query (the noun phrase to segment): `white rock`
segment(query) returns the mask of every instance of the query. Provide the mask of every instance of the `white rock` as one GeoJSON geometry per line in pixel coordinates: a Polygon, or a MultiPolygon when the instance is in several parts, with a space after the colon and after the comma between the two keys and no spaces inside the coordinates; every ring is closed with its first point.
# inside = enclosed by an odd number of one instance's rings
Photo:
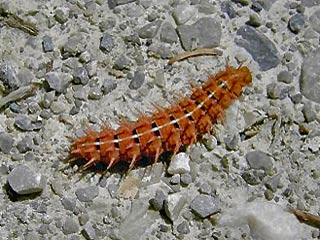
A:
{"type": "Polygon", "coordinates": [[[307,235],[305,225],[301,224],[294,215],[290,213],[284,209],[280,206],[272,203],[258,201],[254,202],[242,204],[228,210],[223,213],[219,221],[219,226],[238,227],[248,225],[250,230],[251,238],[257,240],[285,240],[300,239],[307,235]]]}
{"type": "Polygon", "coordinates": [[[171,161],[169,166],[168,169],[168,173],[172,175],[177,174],[181,174],[185,173],[190,172],[190,167],[189,163],[190,159],[189,155],[183,152],[176,154],[171,161]]]}
{"type": "Polygon", "coordinates": [[[168,195],[168,198],[165,202],[164,206],[165,212],[168,218],[174,221],[179,217],[180,213],[187,201],[186,197],[180,193],[176,193],[168,195]]]}

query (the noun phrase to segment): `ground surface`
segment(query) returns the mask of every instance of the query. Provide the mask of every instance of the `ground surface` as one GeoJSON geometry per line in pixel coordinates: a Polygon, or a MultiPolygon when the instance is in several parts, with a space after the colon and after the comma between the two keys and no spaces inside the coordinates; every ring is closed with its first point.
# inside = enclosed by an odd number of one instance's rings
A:
{"type": "Polygon", "coordinates": [[[1,2],[0,43],[0,75],[2,95],[0,102],[0,181],[2,188],[0,192],[0,239],[223,239],[320,239],[319,230],[300,223],[285,209],[289,206],[316,214],[320,214],[319,161],[320,133],[319,129],[320,111],[320,51],[319,47],[320,21],[320,0],[242,0],[232,1],[190,0],[184,1],[166,0],[152,1],[108,0],[31,1],[14,0],[1,2]],[[102,178],[90,171],[83,176],[65,162],[70,144],[66,136],[81,136],[86,125],[98,129],[105,119],[116,129],[120,117],[135,121],[137,110],[150,115],[155,110],[151,103],[169,107],[169,101],[191,94],[189,83],[199,84],[206,81],[206,76],[224,69],[227,64],[234,66],[244,65],[250,68],[254,82],[226,112],[223,124],[218,123],[211,134],[171,161],[136,169],[127,176],[117,173],[109,174],[102,178]],[[168,58],[197,47],[218,48],[223,51],[223,55],[197,57],[167,66],[168,58]]]}

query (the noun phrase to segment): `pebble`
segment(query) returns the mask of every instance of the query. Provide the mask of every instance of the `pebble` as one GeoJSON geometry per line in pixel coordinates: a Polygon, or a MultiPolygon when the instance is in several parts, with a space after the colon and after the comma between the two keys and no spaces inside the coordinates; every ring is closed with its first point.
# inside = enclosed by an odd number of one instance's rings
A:
{"type": "Polygon", "coordinates": [[[192,183],[192,176],[188,173],[184,173],[183,175],[182,173],[180,180],[182,185],[186,185],[186,186],[192,183]]]}
{"type": "Polygon", "coordinates": [[[260,184],[261,180],[254,174],[250,171],[244,171],[241,175],[241,176],[244,180],[244,181],[250,185],[256,185],[260,184]]]}
{"type": "Polygon", "coordinates": [[[74,234],[72,233],[77,233],[79,230],[79,226],[73,218],[69,217],[68,216],[65,220],[64,225],[63,223],[63,228],[62,230],[65,235],[74,234]]]}
{"type": "Polygon", "coordinates": [[[74,198],[63,197],[61,200],[61,202],[63,206],[65,209],[73,212],[75,210],[76,206],[76,199],[74,198]]]}
{"type": "Polygon", "coordinates": [[[13,146],[14,140],[10,135],[4,132],[0,133],[0,149],[3,153],[8,154],[9,154],[13,146]]]}
{"type": "Polygon", "coordinates": [[[246,156],[245,155],[247,161],[251,168],[252,169],[268,171],[271,171],[273,167],[272,158],[268,156],[268,154],[262,151],[258,150],[254,151],[252,151],[247,153],[246,156]]]}
{"type": "Polygon", "coordinates": [[[301,71],[300,84],[300,88],[302,95],[308,99],[317,103],[320,103],[320,85],[318,84],[320,81],[320,48],[317,48],[316,50],[312,52],[305,58],[304,58],[301,71]]]}
{"type": "Polygon", "coordinates": [[[180,223],[177,227],[177,232],[181,234],[189,234],[190,232],[190,230],[189,225],[187,221],[184,221],[180,223]]]}
{"type": "Polygon", "coordinates": [[[151,205],[153,209],[157,211],[160,211],[163,207],[164,203],[167,198],[166,194],[161,190],[157,190],[154,198],[150,199],[149,201],[150,207],[151,205]]]}
{"type": "Polygon", "coordinates": [[[190,159],[189,155],[183,152],[179,152],[181,153],[176,154],[172,160],[171,159],[167,172],[172,175],[177,174],[181,174],[185,173],[190,172],[190,164],[189,166],[190,159]]]}
{"type": "Polygon", "coordinates": [[[312,106],[313,105],[309,102],[306,102],[303,107],[302,111],[306,122],[309,123],[314,121],[315,119],[316,121],[316,114],[313,109],[312,106]]]}
{"type": "Polygon", "coordinates": [[[179,174],[175,174],[171,177],[170,182],[170,183],[176,185],[174,184],[179,184],[180,182],[180,175],[179,174]]]}
{"type": "Polygon", "coordinates": [[[250,14],[249,19],[247,23],[249,25],[256,28],[260,26],[261,26],[261,19],[259,15],[255,13],[251,13],[253,14],[250,14]]]}
{"type": "Polygon", "coordinates": [[[69,85],[70,81],[70,79],[64,74],[59,74],[55,72],[49,72],[45,75],[45,79],[47,86],[48,84],[49,89],[53,89],[54,90],[58,93],[64,93],[69,85]]]}
{"type": "Polygon", "coordinates": [[[274,194],[270,189],[266,189],[264,193],[265,198],[269,201],[270,201],[274,198],[274,194]]]}
{"type": "Polygon", "coordinates": [[[253,58],[259,65],[261,71],[266,71],[275,67],[280,63],[280,59],[279,54],[273,42],[260,32],[256,30],[250,26],[243,26],[245,27],[240,27],[238,31],[237,30],[237,34],[243,38],[235,40],[236,44],[246,49],[250,53],[253,58]],[[261,56],[265,56],[262,59],[261,56]]]}
{"type": "Polygon", "coordinates": [[[79,201],[84,202],[90,202],[98,196],[99,192],[99,188],[96,186],[88,186],[90,187],[81,188],[77,189],[75,193],[79,201]]]}
{"type": "Polygon", "coordinates": [[[232,19],[236,17],[237,15],[237,14],[231,2],[227,1],[226,2],[222,2],[221,5],[221,11],[227,14],[230,19],[232,19]]]}
{"type": "Polygon", "coordinates": [[[209,48],[215,47],[219,46],[221,37],[221,24],[213,18],[205,17],[200,19],[192,25],[181,25],[177,27],[177,31],[181,41],[182,45],[185,50],[189,51],[196,47],[209,48]]]}
{"type": "Polygon", "coordinates": [[[117,83],[114,79],[110,78],[108,79],[104,79],[101,89],[102,93],[105,95],[110,93],[115,89],[117,88],[117,83]]]}
{"type": "Polygon", "coordinates": [[[3,84],[7,92],[10,92],[19,88],[20,86],[20,82],[16,75],[15,69],[8,63],[2,63],[0,66],[0,80],[3,84]]]}
{"type": "Polygon", "coordinates": [[[101,51],[105,53],[106,54],[110,52],[111,52],[111,51],[114,47],[114,43],[113,38],[108,32],[104,32],[100,42],[100,47],[101,51]]]}
{"type": "Polygon", "coordinates": [[[81,226],[84,226],[89,220],[90,219],[88,214],[87,213],[83,213],[79,215],[78,218],[79,222],[81,226]]]}
{"type": "Polygon", "coordinates": [[[42,191],[45,185],[45,181],[43,177],[40,173],[36,173],[27,166],[25,165],[18,165],[11,171],[8,177],[8,183],[12,190],[18,194],[22,195],[26,194],[37,193],[42,191]]]}
{"type": "Polygon", "coordinates": [[[267,94],[269,98],[274,99],[281,99],[279,100],[285,99],[288,95],[288,88],[280,83],[274,82],[267,85],[267,94]]]}
{"type": "Polygon", "coordinates": [[[209,183],[205,182],[201,184],[199,188],[199,192],[203,194],[210,194],[212,190],[212,189],[209,183]]]}
{"type": "Polygon", "coordinates": [[[89,77],[87,69],[83,67],[76,67],[73,71],[72,77],[73,75],[73,81],[75,84],[79,84],[86,85],[89,81],[89,77]]]}
{"type": "Polygon", "coordinates": [[[62,54],[64,58],[75,57],[79,55],[84,51],[85,51],[85,38],[82,34],[79,33],[69,36],[65,44],[63,45],[62,50],[62,54]]]}
{"type": "Polygon", "coordinates": [[[200,216],[201,218],[205,218],[209,216],[218,212],[219,211],[218,204],[217,200],[211,196],[202,194],[200,195],[199,195],[193,199],[190,205],[190,207],[196,215],[200,216]]]}
{"type": "Polygon", "coordinates": [[[108,5],[110,9],[113,9],[118,6],[127,4],[133,2],[137,1],[135,0],[108,0],[108,5]]]}
{"type": "Polygon", "coordinates": [[[53,192],[59,196],[63,196],[64,190],[64,189],[60,181],[58,180],[53,180],[51,184],[51,189],[52,187],[53,192]]]}
{"type": "Polygon", "coordinates": [[[134,72],[134,75],[129,85],[129,88],[133,90],[136,90],[140,88],[141,87],[145,80],[145,72],[141,70],[139,70],[134,72]]]}
{"type": "Polygon", "coordinates": [[[305,24],[305,22],[304,15],[299,13],[294,15],[289,19],[288,26],[291,31],[296,34],[300,32],[303,28],[305,24]]]}
{"type": "Polygon", "coordinates": [[[162,21],[161,20],[158,20],[154,21],[145,25],[139,29],[138,28],[137,32],[140,38],[146,39],[150,39],[154,37],[157,33],[162,23],[162,21]]]}
{"type": "Polygon", "coordinates": [[[51,37],[47,35],[45,35],[42,40],[43,51],[46,52],[52,52],[54,48],[54,45],[51,37]]]}
{"type": "Polygon", "coordinates": [[[92,226],[88,225],[86,226],[85,226],[81,232],[82,234],[85,238],[85,239],[89,240],[93,240],[97,239],[96,231],[95,230],[92,226]]]}
{"type": "Polygon", "coordinates": [[[101,89],[97,87],[93,87],[95,88],[91,88],[89,91],[88,95],[89,99],[93,100],[97,100],[101,99],[102,95],[101,89]]]}
{"type": "Polygon", "coordinates": [[[320,24],[319,26],[320,18],[320,9],[316,11],[310,16],[309,21],[310,25],[314,31],[317,31],[315,32],[320,33],[320,24]]]}
{"type": "Polygon", "coordinates": [[[118,57],[114,64],[114,68],[118,70],[128,69],[129,68],[130,60],[124,55],[120,55],[122,56],[118,57]]]}
{"type": "Polygon", "coordinates": [[[281,175],[279,174],[273,177],[265,183],[265,186],[274,193],[276,192],[280,183],[280,181],[281,175]]]}
{"type": "Polygon", "coordinates": [[[165,212],[167,216],[170,220],[174,222],[179,216],[181,212],[187,201],[187,198],[183,195],[180,193],[174,193],[169,195],[168,194],[168,198],[165,202],[164,206],[165,212]]]}
{"type": "Polygon", "coordinates": [[[161,28],[160,35],[160,40],[163,42],[172,44],[178,41],[178,36],[176,32],[174,27],[173,27],[171,23],[167,22],[164,22],[161,28]]]}
{"type": "Polygon", "coordinates": [[[20,114],[16,116],[15,121],[14,123],[16,127],[17,127],[21,130],[26,131],[31,131],[42,128],[40,127],[42,126],[36,123],[33,123],[31,119],[27,116],[22,114],[20,114]]]}
{"type": "Polygon", "coordinates": [[[181,25],[184,24],[191,18],[195,15],[196,11],[196,10],[194,7],[187,4],[180,4],[182,5],[177,5],[173,11],[172,16],[175,21],[177,25],[181,25]]]}
{"type": "Polygon", "coordinates": [[[293,80],[293,75],[288,71],[285,70],[280,72],[279,73],[277,76],[277,81],[286,83],[288,84],[292,82],[293,80]]]}
{"type": "Polygon", "coordinates": [[[67,22],[68,21],[68,17],[66,13],[60,9],[58,9],[54,12],[54,16],[55,20],[61,24],[63,24],[67,22]]]}
{"type": "Polygon", "coordinates": [[[17,143],[17,148],[20,153],[26,153],[28,151],[32,150],[34,145],[33,142],[33,140],[31,136],[25,136],[22,140],[17,143]]]}

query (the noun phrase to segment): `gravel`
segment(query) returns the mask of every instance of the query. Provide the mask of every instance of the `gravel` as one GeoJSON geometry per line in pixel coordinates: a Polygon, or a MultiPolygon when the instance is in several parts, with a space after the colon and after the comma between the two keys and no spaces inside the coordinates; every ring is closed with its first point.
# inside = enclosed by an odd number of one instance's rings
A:
{"type": "Polygon", "coordinates": [[[319,121],[320,99],[319,34],[320,0],[283,1],[267,0],[201,1],[197,0],[177,1],[123,0],[47,1],[45,9],[39,1],[21,1],[13,0],[0,4],[1,19],[0,100],[0,182],[3,187],[0,193],[0,232],[3,239],[121,239],[125,240],[152,239],[312,239],[319,235],[317,229],[299,222],[287,210],[288,205],[317,215],[319,211],[319,158],[320,146],[319,121]],[[231,105],[209,133],[204,135],[195,145],[184,148],[174,156],[162,154],[158,162],[152,165],[153,157],[138,160],[139,165],[130,172],[125,171],[128,163],[124,161],[103,176],[104,166],[98,162],[93,168],[83,170],[81,159],[68,159],[71,138],[82,136],[92,129],[110,128],[115,129],[124,121],[134,122],[142,115],[148,118],[153,113],[174,104],[191,93],[190,84],[199,85],[207,81],[207,75],[223,70],[227,64],[235,67],[248,66],[253,76],[252,85],[245,88],[240,98],[231,105]],[[197,56],[167,65],[169,58],[189,50],[215,47],[221,49],[224,56],[197,56]]]}

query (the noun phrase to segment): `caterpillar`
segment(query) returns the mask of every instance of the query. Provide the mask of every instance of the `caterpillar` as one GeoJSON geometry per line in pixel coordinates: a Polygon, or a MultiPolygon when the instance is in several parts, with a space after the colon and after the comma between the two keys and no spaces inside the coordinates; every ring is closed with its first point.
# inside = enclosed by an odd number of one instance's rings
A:
{"type": "Polygon", "coordinates": [[[182,147],[191,145],[197,141],[198,137],[210,131],[212,124],[223,117],[224,110],[236,99],[239,97],[244,87],[251,84],[252,78],[251,74],[248,68],[244,66],[237,68],[227,66],[225,70],[220,72],[215,75],[209,75],[207,81],[200,87],[193,87],[191,96],[183,99],[179,102],[168,108],[158,108],[156,112],[151,116],[141,115],[136,122],[122,122],[117,130],[110,128],[107,124],[99,131],[95,131],[91,129],[87,130],[84,136],[72,140],[70,152],[70,159],[83,159],[86,161],[83,168],[86,169],[98,163],[102,163],[106,165],[108,170],[120,162],[126,162],[130,165],[128,171],[131,171],[142,157],[152,157],[154,162],[158,161],[160,155],[166,152],[170,152],[174,155],[180,151],[182,147]]]}

